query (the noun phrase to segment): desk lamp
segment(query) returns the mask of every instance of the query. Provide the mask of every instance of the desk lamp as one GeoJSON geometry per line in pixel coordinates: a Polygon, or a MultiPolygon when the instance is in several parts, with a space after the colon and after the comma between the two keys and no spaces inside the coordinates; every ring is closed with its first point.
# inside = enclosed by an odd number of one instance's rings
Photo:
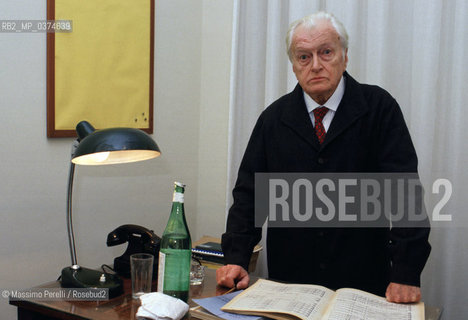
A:
{"type": "Polygon", "coordinates": [[[61,278],[61,283],[62,287],[73,288],[108,288],[110,297],[117,296],[123,292],[122,280],[118,276],[100,271],[79,266],[77,262],[72,221],[72,199],[73,183],[75,164],[82,165],[99,165],[125,163],[147,160],[160,156],[160,150],[158,146],[151,137],[141,130],[132,128],[114,128],[99,130],[95,130],[93,126],[86,121],[81,121],[76,128],[78,138],[73,145],[69,172],[67,202],[67,227],[71,258],[71,266],[62,269],[61,278]]]}

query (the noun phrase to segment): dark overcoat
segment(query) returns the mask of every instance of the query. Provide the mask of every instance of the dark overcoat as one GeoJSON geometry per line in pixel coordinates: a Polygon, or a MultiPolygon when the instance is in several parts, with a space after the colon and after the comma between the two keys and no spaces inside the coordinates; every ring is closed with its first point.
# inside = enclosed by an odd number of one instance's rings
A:
{"type": "MultiPolygon", "coordinates": [[[[345,93],[321,146],[318,141],[304,101],[302,88],[298,85],[292,92],[280,98],[263,111],[255,126],[240,166],[233,194],[234,201],[229,213],[226,232],[221,239],[226,263],[240,265],[247,269],[253,246],[261,239],[261,229],[254,226],[254,173],[259,172],[321,172],[325,173],[340,172],[417,172],[417,156],[399,106],[393,97],[380,87],[360,84],[345,72],[345,93]]],[[[406,228],[402,229],[378,228],[269,228],[267,232],[267,259],[270,278],[289,282],[321,284],[332,289],[352,287],[383,295],[389,282],[394,282],[419,286],[421,273],[430,252],[430,246],[428,242],[429,228],[406,228]]]]}

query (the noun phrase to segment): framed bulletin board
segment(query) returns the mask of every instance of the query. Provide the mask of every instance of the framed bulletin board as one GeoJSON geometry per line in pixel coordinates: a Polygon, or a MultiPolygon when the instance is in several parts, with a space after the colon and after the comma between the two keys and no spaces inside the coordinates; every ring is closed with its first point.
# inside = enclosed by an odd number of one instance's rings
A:
{"type": "Polygon", "coordinates": [[[82,120],[87,120],[97,129],[113,127],[129,127],[142,129],[148,133],[153,133],[153,72],[154,50],[154,0],[47,0],[47,20],[70,20],[72,27],[71,32],[48,32],[47,37],[47,137],[75,137],[75,125],[82,120]]]}

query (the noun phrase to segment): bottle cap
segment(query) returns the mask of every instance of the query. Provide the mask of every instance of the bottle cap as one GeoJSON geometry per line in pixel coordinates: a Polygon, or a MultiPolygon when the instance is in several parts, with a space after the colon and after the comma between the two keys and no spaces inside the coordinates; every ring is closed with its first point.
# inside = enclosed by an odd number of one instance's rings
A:
{"type": "Polygon", "coordinates": [[[176,182],[178,181],[174,182],[175,185],[180,187],[185,188],[186,186],[186,185],[180,182],[176,182]]]}

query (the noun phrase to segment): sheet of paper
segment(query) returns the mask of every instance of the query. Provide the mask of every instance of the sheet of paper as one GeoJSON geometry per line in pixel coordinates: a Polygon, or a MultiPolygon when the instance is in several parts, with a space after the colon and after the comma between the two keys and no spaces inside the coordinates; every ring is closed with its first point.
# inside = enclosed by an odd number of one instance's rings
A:
{"type": "Polygon", "coordinates": [[[384,298],[361,292],[357,292],[351,289],[347,289],[342,291],[338,291],[335,300],[333,307],[324,318],[328,320],[357,319],[376,320],[380,319],[393,320],[407,320],[424,319],[424,315],[420,313],[424,310],[422,304],[399,304],[387,302],[384,298]]]}
{"type": "Polygon", "coordinates": [[[263,317],[242,315],[225,312],[219,309],[223,306],[230,301],[237,295],[243,291],[241,290],[237,291],[227,294],[208,298],[200,299],[193,299],[193,301],[206,310],[221,318],[228,320],[256,320],[263,319],[263,317]]]}
{"type": "Polygon", "coordinates": [[[151,51],[151,30],[150,1],[144,0],[133,1],[121,0],[79,1],[71,0],[55,0],[55,19],[73,20],[73,33],[55,33],[55,50],[54,54],[55,72],[55,130],[74,130],[77,123],[84,119],[90,121],[94,127],[100,129],[114,127],[150,128],[150,120],[150,94],[153,89],[150,85],[151,51]]]}

